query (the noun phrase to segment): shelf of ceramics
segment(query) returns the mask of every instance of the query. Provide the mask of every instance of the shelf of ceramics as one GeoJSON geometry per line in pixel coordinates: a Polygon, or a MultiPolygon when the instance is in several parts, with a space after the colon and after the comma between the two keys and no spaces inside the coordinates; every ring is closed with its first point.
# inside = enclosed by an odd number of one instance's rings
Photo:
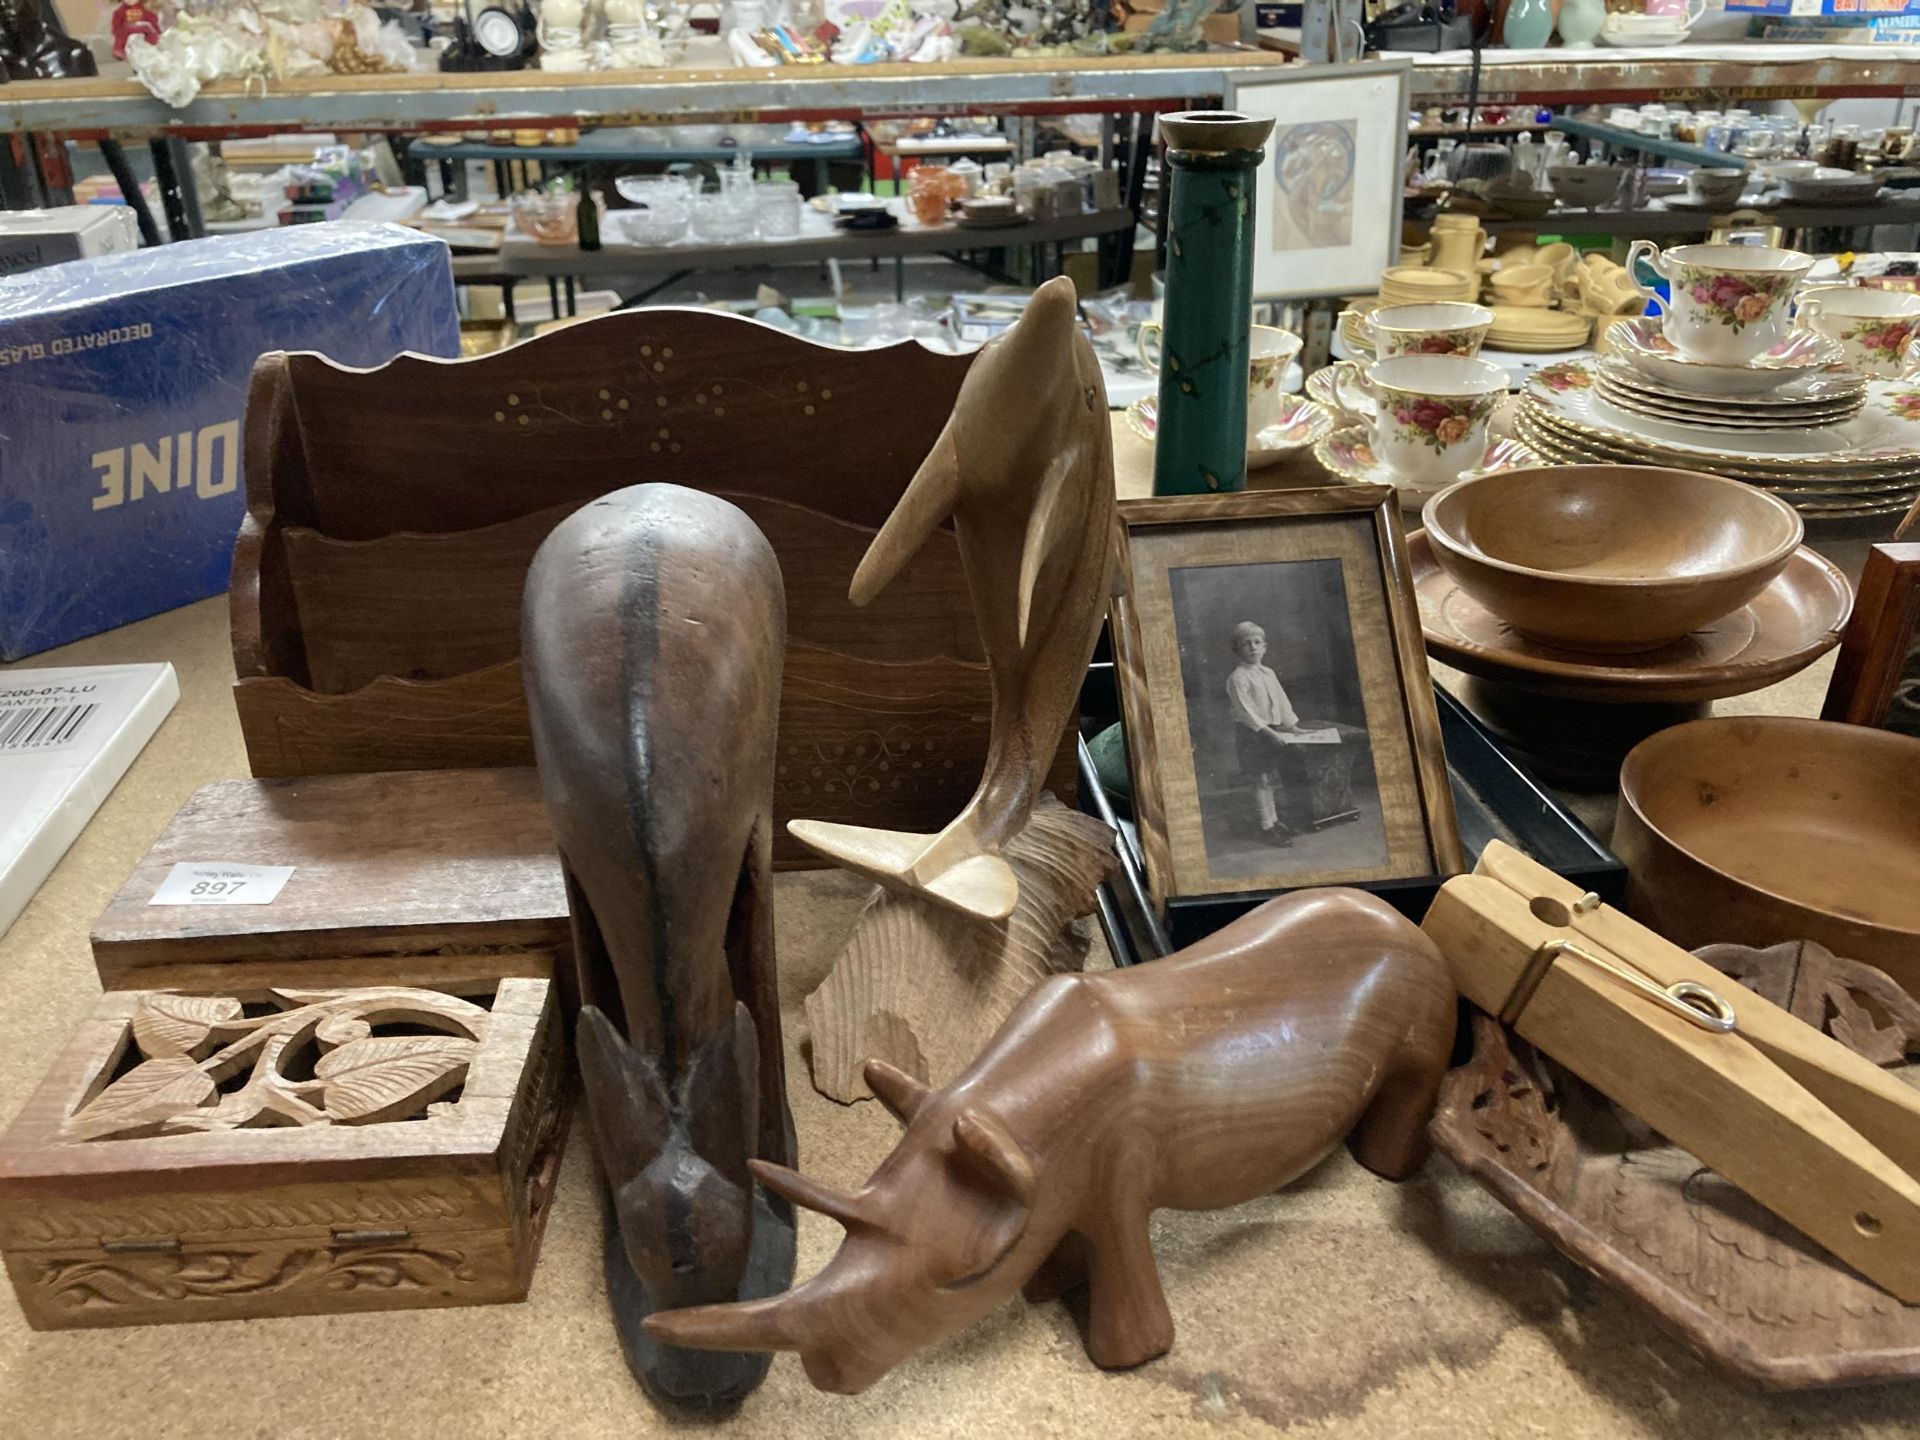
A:
{"type": "Polygon", "coordinates": [[[1287,64],[1286,57],[1250,48],[1206,52],[1095,57],[972,58],[929,64],[779,66],[761,69],[682,67],[576,73],[531,70],[478,75],[427,71],[393,75],[319,76],[282,79],[265,91],[228,80],[208,85],[193,102],[176,110],[155,99],[117,63],[100,77],[10,83],[0,88],[0,126],[13,131],[56,131],[83,138],[168,133],[201,139],[248,133],[527,128],[590,124],[641,124],[688,119],[745,120],[761,117],[854,119],[964,113],[1027,114],[1176,109],[1197,98],[1221,94],[1230,81],[1287,64]]]}
{"type": "Polygon", "coordinates": [[[1649,136],[1619,126],[1556,116],[1551,128],[1556,131],[1635,154],[1682,162],[1701,168],[1738,170],[1747,168],[1750,162],[1742,157],[1675,140],[1649,136]]]}
{"type": "Polygon", "coordinates": [[[723,164],[748,154],[757,162],[789,163],[822,159],[862,159],[865,150],[858,136],[847,135],[814,142],[797,143],[784,141],[741,145],[682,146],[643,140],[633,129],[625,127],[582,135],[576,143],[528,146],[460,140],[449,143],[429,142],[415,146],[411,157],[418,160],[538,161],[582,164],[607,162],[668,164],[701,161],[723,164]]]}
{"type": "Polygon", "coordinates": [[[1480,227],[1491,234],[1512,231],[1617,235],[1634,238],[1702,234],[1726,223],[1728,216],[1739,215],[1743,224],[1777,226],[1789,231],[1812,227],[1872,226],[1920,223],[1920,191],[1909,191],[1900,199],[1889,198],[1871,205],[1784,204],[1769,206],[1734,206],[1720,209],[1668,206],[1657,200],[1638,210],[1555,210],[1540,218],[1482,218],[1480,227]]]}
{"type": "MultiPolygon", "coordinates": [[[[1484,50],[1479,83],[1481,105],[1517,101],[1581,103],[1666,101],[1670,103],[1772,98],[1920,95],[1920,46],[1811,45],[1732,41],[1721,43],[1689,43],[1660,49],[1484,50]]],[[[1463,50],[1415,56],[1411,92],[1417,106],[1465,100],[1473,79],[1473,54],[1463,50]]]]}
{"type": "Polygon", "coordinates": [[[1508,122],[1496,125],[1482,124],[1468,127],[1463,124],[1416,124],[1409,128],[1409,138],[1433,138],[1438,137],[1471,139],[1478,136],[1515,135],[1522,133],[1537,133],[1551,128],[1548,123],[1529,121],[1525,122],[1508,122]]]}
{"type": "Polygon", "coordinates": [[[652,246],[606,243],[597,251],[541,243],[510,234],[497,254],[455,258],[455,279],[489,276],[528,277],[618,275],[875,258],[1063,242],[1132,229],[1136,222],[1132,212],[1123,208],[1057,219],[989,228],[903,225],[892,231],[853,232],[833,230],[778,241],[704,242],[652,246]]]}

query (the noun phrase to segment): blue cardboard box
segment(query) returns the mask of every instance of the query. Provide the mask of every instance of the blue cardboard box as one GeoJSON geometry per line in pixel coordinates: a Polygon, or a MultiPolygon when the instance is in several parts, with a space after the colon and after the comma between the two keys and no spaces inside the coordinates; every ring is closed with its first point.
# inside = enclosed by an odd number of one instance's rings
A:
{"type": "Polygon", "coordinates": [[[260,353],[310,349],[352,366],[375,366],[406,350],[445,358],[459,355],[459,333],[448,247],[443,242],[395,225],[329,223],[200,240],[61,264],[0,281],[0,660],[13,660],[224,591],[244,507],[242,433],[250,370],[260,353]]]}

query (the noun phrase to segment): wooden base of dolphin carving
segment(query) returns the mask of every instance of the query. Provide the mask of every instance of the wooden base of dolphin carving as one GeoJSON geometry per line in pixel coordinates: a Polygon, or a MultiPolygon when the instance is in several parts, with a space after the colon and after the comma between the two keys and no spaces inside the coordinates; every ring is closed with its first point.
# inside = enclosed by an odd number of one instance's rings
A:
{"type": "Polygon", "coordinates": [[[749,1162],[785,1163],[793,1154],[775,973],[770,862],[774,737],[784,650],[785,604],[780,571],[769,543],[739,508],[708,494],[668,485],[642,485],[594,501],[562,522],[541,545],[529,571],[523,611],[523,666],[539,772],[569,899],[575,956],[576,1045],[585,1102],[611,1199],[606,1266],[609,1296],[631,1370],[654,1397],[706,1412],[737,1404],[765,1375],[763,1357],[701,1354],[658,1342],[641,1328],[653,1310],[773,1295],[792,1279],[795,1222],[788,1202],[756,1185],[749,1162]]]}
{"type": "Polygon", "coordinates": [[[1091,346],[1080,330],[1073,283],[1060,276],[1037,289],[1019,321],[974,358],[945,429],[856,570],[849,593],[854,604],[865,604],[898,574],[942,522],[952,518],[994,689],[986,773],[962,814],[935,836],[800,820],[789,821],[789,832],[833,861],[884,884],[983,919],[1000,920],[1014,913],[1019,882],[1001,852],[1026,823],[1074,706],[1110,595],[1116,521],[1111,437],[1103,379],[1091,346]]]}
{"type": "Polygon", "coordinates": [[[1080,921],[1094,910],[1096,888],[1118,863],[1110,828],[1043,794],[1027,826],[1008,845],[1003,855],[1018,878],[1019,900],[1009,919],[992,923],[884,886],[875,887],[831,973],[805,1000],[814,1086],[831,1099],[848,1104],[871,1096],[863,1071],[865,1060],[877,1057],[921,1081],[942,1084],[959,1073],[1035,985],[1053,975],[1082,970],[1092,938],[1080,921]]]}
{"type": "Polygon", "coordinates": [[[881,1061],[867,1066],[867,1082],[907,1128],[862,1189],[844,1193],[773,1165],[753,1167],[767,1187],[844,1225],[847,1238],[822,1271],[784,1296],[652,1316],[648,1331],[683,1347],[799,1351],[808,1376],[820,1389],[859,1392],[912,1353],[975,1322],[1028,1283],[1038,1299],[1084,1280],[1092,1287],[1087,1352],[1101,1366],[1139,1365],[1168,1351],[1175,1334],[1148,1237],[1153,1210],[1225,1208],[1267,1194],[1312,1168],[1345,1138],[1359,1162],[1387,1178],[1405,1178],[1425,1161],[1427,1126],[1451,1052],[1458,1001],[1443,957],[1420,929],[1375,897],[1351,890],[1318,888],[1275,899],[1178,955],[1123,971],[1055,977],[1038,986],[955,1082],[933,1092],[881,1061]]]}

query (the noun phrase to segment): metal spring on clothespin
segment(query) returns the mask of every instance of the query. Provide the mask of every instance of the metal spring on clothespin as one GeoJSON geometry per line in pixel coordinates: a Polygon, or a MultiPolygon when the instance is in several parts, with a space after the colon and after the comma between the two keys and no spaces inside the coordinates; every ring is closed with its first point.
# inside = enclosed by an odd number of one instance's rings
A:
{"type": "Polygon", "coordinates": [[[1663,988],[1630,968],[1593,953],[1568,940],[1558,939],[1543,944],[1530,958],[1499,1017],[1503,1024],[1513,1025],[1556,959],[1574,959],[1593,967],[1674,1014],[1703,1029],[1722,1034],[1734,1032],[1738,1020],[1730,1003],[1714,989],[1687,980],[1663,988]]]}

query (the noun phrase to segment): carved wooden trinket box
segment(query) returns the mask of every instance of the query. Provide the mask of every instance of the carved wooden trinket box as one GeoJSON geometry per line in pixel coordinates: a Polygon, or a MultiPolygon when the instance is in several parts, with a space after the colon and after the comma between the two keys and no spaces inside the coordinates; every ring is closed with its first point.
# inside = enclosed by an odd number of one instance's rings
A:
{"type": "Polygon", "coordinates": [[[121,990],[104,995],[0,1142],[0,1248],[23,1313],[36,1330],[490,1303],[526,1296],[564,1139],[562,1058],[557,997],[547,979],[510,978],[464,986],[460,995],[410,988],[228,990],[211,994],[121,990]]]}

